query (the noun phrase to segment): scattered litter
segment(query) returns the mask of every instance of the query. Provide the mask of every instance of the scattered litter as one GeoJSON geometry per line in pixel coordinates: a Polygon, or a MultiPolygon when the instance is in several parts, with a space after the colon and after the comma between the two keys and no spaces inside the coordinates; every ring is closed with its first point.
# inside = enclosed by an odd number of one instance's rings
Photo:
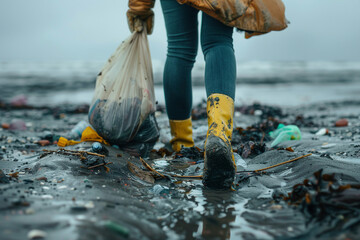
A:
{"type": "Polygon", "coordinates": [[[329,130],[326,128],[321,128],[320,130],[315,133],[315,135],[319,136],[328,135],[329,134],[329,130]]]}
{"type": "Polygon", "coordinates": [[[237,153],[241,155],[241,157],[245,159],[248,158],[252,158],[258,155],[263,153],[268,150],[265,144],[258,143],[258,142],[249,141],[242,144],[241,144],[237,150],[237,153]]]}
{"type": "Polygon", "coordinates": [[[348,126],[348,120],[344,118],[342,119],[340,119],[335,122],[335,127],[344,127],[348,126]]]}
{"type": "Polygon", "coordinates": [[[273,138],[275,138],[273,142],[271,143],[271,147],[273,147],[277,145],[282,142],[292,140],[300,140],[301,138],[301,134],[300,130],[297,126],[293,125],[289,125],[285,126],[284,124],[279,124],[277,130],[274,131],[269,133],[269,135],[273,138]]]}
{"type": "Polygon", "coordinates": [[[19,172],[15,172],[13,173],[9,173],[8,175],[12,178],[18,178],[19,176],[19,172]]]}
{"type": "Polygon", "coordinates": [[[128,169],[136,176],[142,180],[149,183],[154,183],[155,181],[154,174],[152,174],[152,172],[145,171],[141,169],[137,166],[134,164],[130,162],[128,162],[128,169]]]}

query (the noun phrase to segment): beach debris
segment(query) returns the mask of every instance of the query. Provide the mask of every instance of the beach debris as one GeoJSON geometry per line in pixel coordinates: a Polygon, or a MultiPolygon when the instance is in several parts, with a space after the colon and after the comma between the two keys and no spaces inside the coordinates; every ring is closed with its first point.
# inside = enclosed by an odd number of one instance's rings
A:
{"type": "Polygon", "coordinates": [[[14,97],[10,100],[10,105],[13,107],[22,107],[27,106],[27,97],[24,95],[18,95],[14,97]]]}
{"type": "Polygon", "coordinates": [[[316,132],[315,135],[319,136],[328,135],[329,134],[329,130],[326,128],[322,128],[316,132]]]}
{"type": "Polygon", "coordinates": [[[134,164],[130,162],[128,162],[128,168],[130,171],[132,173],[139,178],[144,181],[150,183],[154,183],[155,181],[154,174],[152,172],[146,171],[143,170],[134,164]]]}
{"type": "Polygon", "coordinates": [[[67,139],[72,139],[77,140],[75,139],[80,139],[84,130],[91,125],[87,122],[88,121],[83,120],[79,122],[70,130],[70,131],[66,136],[67,139]]]}
{"type": "Polygon", "coordinates": [[[47,146],[51,144],[52,143],[48,140],[39,140],[37,143],[38,145],[43,146],[47,146]]]}
{"type": "Polygon", "coordinates": [[[171,151],[170,151],[166,148],[163,147],[158,150],[154,149],[151,150],[152,153],[155,153],[161,156],[162,157],[170,156],[174,153],[171,151]]]}
{"type": "Polygon", "coordinates": [[[41,230],[35,229],[30,231],[29,230],[27,237],[29,237],[27,238],[31,240],[34,239],[42,239],[46,238],[47,235],[46,232],[45,232],[41,230]]]}
{"type": "Polygon", "coordinates": [[[318,170],[320,171],[315,172],[313,178],[304,180],[303,183],[297,184],[294,186],[292,191],[287,196],[283,196],[283,199],[291,205],[299,206],[304,214],[309,220],[309,222],[316,221],[322,222],[323,226],[326,221],[332,226],[329,227],[344,230],[350,228],[360,222],[360,203],[358,200],[360,196],[360,184],[352,184],[342,185],[340,180],[342,177],[335,174],[323,174],[323,169],[318,170]],[[340,214],[342,217],[338,218],[340,214]]]}
{"type": "Polygon", "coordinates": [[[0,183],[9,183],[10,182],[9,179],[1,169],[0,171],[0,183]]]}
{"type": "Polygon", "coordinates": [[[348,120],[344,118],[342,119],[340,119],[335,122],[335,127],[344,127],[348,126],[348,120]]]}
{"type": "Polygon", "coordinates": [[[10,130],[19,130],[23,131],[27,129],[26,124],[23,120],[19,119],[13,119],[10,124],[9,127],[10,130]]]}
{"type": "Polygon", "coordinates": [[[100,143],[98,142],[94,142],[92,145],[92,150],[93,152],[105,155],[108,155],[109,151],[100,143]]]}
{"type": "Polygon", "coordinates": [[[238,149],[237,148],[237,152],[242,158],[246,159],[247,158],[252,158],[267,151],[266,145],[264,143],[260,143],[251,141],[248,141],[243,144],[242,143],[238,149]]]}
{"type": "Polygon", "coordinates": [[[271,147],[274,147],[280,143],[285,141],[294,140],[300,140],[301,138],[301,132],[299,128],[295,125],[289,125],[285,126],[284,124],[279,124],[277,130],[274,131],[269,133],[269,135],[275,140],[271,143],[271,147]]]}
{"type": "Polygon", "coordinates": [[[102,222],[102,225],[106,228],[114,232],[123,237],[128,238],[130,234],[130,232],[128,228],[116,222],[108,220],[109,221],[106,221],[102,222]]]}
{"type": "Polygon", "coordinates": [[[3,129],[9,129],[10,128],[10,124],[6,123],[2,123],[1,126],[3,129]]]}
{"type": "Polygon", "coordinates": [[[272,139],[269,135],[268,133],[274,130],[278,127],[279,123],[277,119],[270,117],[268,119],[260,123],[255,124],[246,128],[245,129],[240,127],[235,129],[237,130],[233,132],[232,140],[232,144],[234,144],[243,143],[248,141],[259,142],[263,143],[264,141],[268,141],[272,139]]]}
{"type": "Polygon", "coordinates": [[[204,150],[201,149],[197,147],[182,147],[179,152],[175,154],[175,158],[182,158],[184,157],[193,160],[203,160],[204,158],[204,154],[205,154],[204,150]]]}
{"type": "Polygon", "coordinates": [[[100,167],[104,167],[107,173],[111,170],[106,166],[113,163],[111,162],[105,162],[104,157],[105,159],[105,155],[100,154],[87,151],[82,151],[70,150],[62,148],[61,148],[57,150],[51,150],[43,149],[44,154],[41,154],[39,158],[42,158],[50,154],[58,154],[70,156],[74,156],[79,157],[82,162],[89,167],[87,167],[88,170],[100,167]]]}
{"type": "Polygon", "coordinates": [[[16,180],[19,176],[19,172],[16,172],[12,173],[7,174],[12,178],[16,178],[16,180]]]}

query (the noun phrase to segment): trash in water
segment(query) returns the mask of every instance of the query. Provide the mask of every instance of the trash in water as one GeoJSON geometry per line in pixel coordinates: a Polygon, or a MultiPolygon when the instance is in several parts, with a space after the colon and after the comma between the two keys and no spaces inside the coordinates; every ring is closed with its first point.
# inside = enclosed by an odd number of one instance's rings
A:
{"type": "Polygon", "coordinates": [[[273,142],[271,143],[271,147],[273,147],[277,145],[282,142],[292,140],[300,140],[301,138],[301,134],[300,130],[297,126],[293,125],[289,125],[285,126],[284,124],[279,124],[277,130],[274,131],[269,133],[269,135],[273,138],[275,138],[273,142]]]}
{"type": "Polygon", "coordinates": [[[320,130],[315,133],[315,135],[319,136],[328,135],[329,134],[329,130],[325,128],[321,128],[320,130]]]}

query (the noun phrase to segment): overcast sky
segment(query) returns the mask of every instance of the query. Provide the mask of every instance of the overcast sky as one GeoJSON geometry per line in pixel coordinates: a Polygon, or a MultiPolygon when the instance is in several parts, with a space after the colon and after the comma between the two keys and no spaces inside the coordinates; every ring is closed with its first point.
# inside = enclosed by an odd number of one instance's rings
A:
{"type": "MultiPolygon", "coordinates": [[[[0,61],[35,61],[39,62],[48,61],[86,60],[106,60],[121,42],[130,35],[126,21],[127,0],[0,0],[0,61]]],[[[287,18],[292,22],[287,29],[281,32],[273,32],[266,35],[254,37],[246,41],[241,33],[234,33],[234,42],[237,60],[312,60],[317,61],[336,60],[360,61],[360,13],[360,0],[285,0],[287,18]]],[[[166,53],[166,38],[163,18],[159,0],[157,0],[155,10],[155,27],[154,32],[149,38],[153,59],[164,60],[166,53]]],[[[202,60],[201,53],[197,59],[202,60]]]]}

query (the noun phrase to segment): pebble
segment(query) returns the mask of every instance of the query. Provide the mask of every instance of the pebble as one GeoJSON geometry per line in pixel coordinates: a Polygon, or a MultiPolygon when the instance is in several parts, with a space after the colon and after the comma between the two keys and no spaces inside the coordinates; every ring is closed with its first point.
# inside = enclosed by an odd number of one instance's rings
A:
{"type": "Polygon", "coordinates": [[[343,119],[339,119],[339,120],[335,122],[335,126],[338,127],[344,127],[348,126],[348,120],[344,118],[343,119]]]}
{"type": "Polygon", "coordinates": [[[28,236],[27,234],[28,239],[42,239],[46,237],[47,236],[46,232],[40,230],[34,229],[35,230],[31,230],[28,234],[28,236]]]}

